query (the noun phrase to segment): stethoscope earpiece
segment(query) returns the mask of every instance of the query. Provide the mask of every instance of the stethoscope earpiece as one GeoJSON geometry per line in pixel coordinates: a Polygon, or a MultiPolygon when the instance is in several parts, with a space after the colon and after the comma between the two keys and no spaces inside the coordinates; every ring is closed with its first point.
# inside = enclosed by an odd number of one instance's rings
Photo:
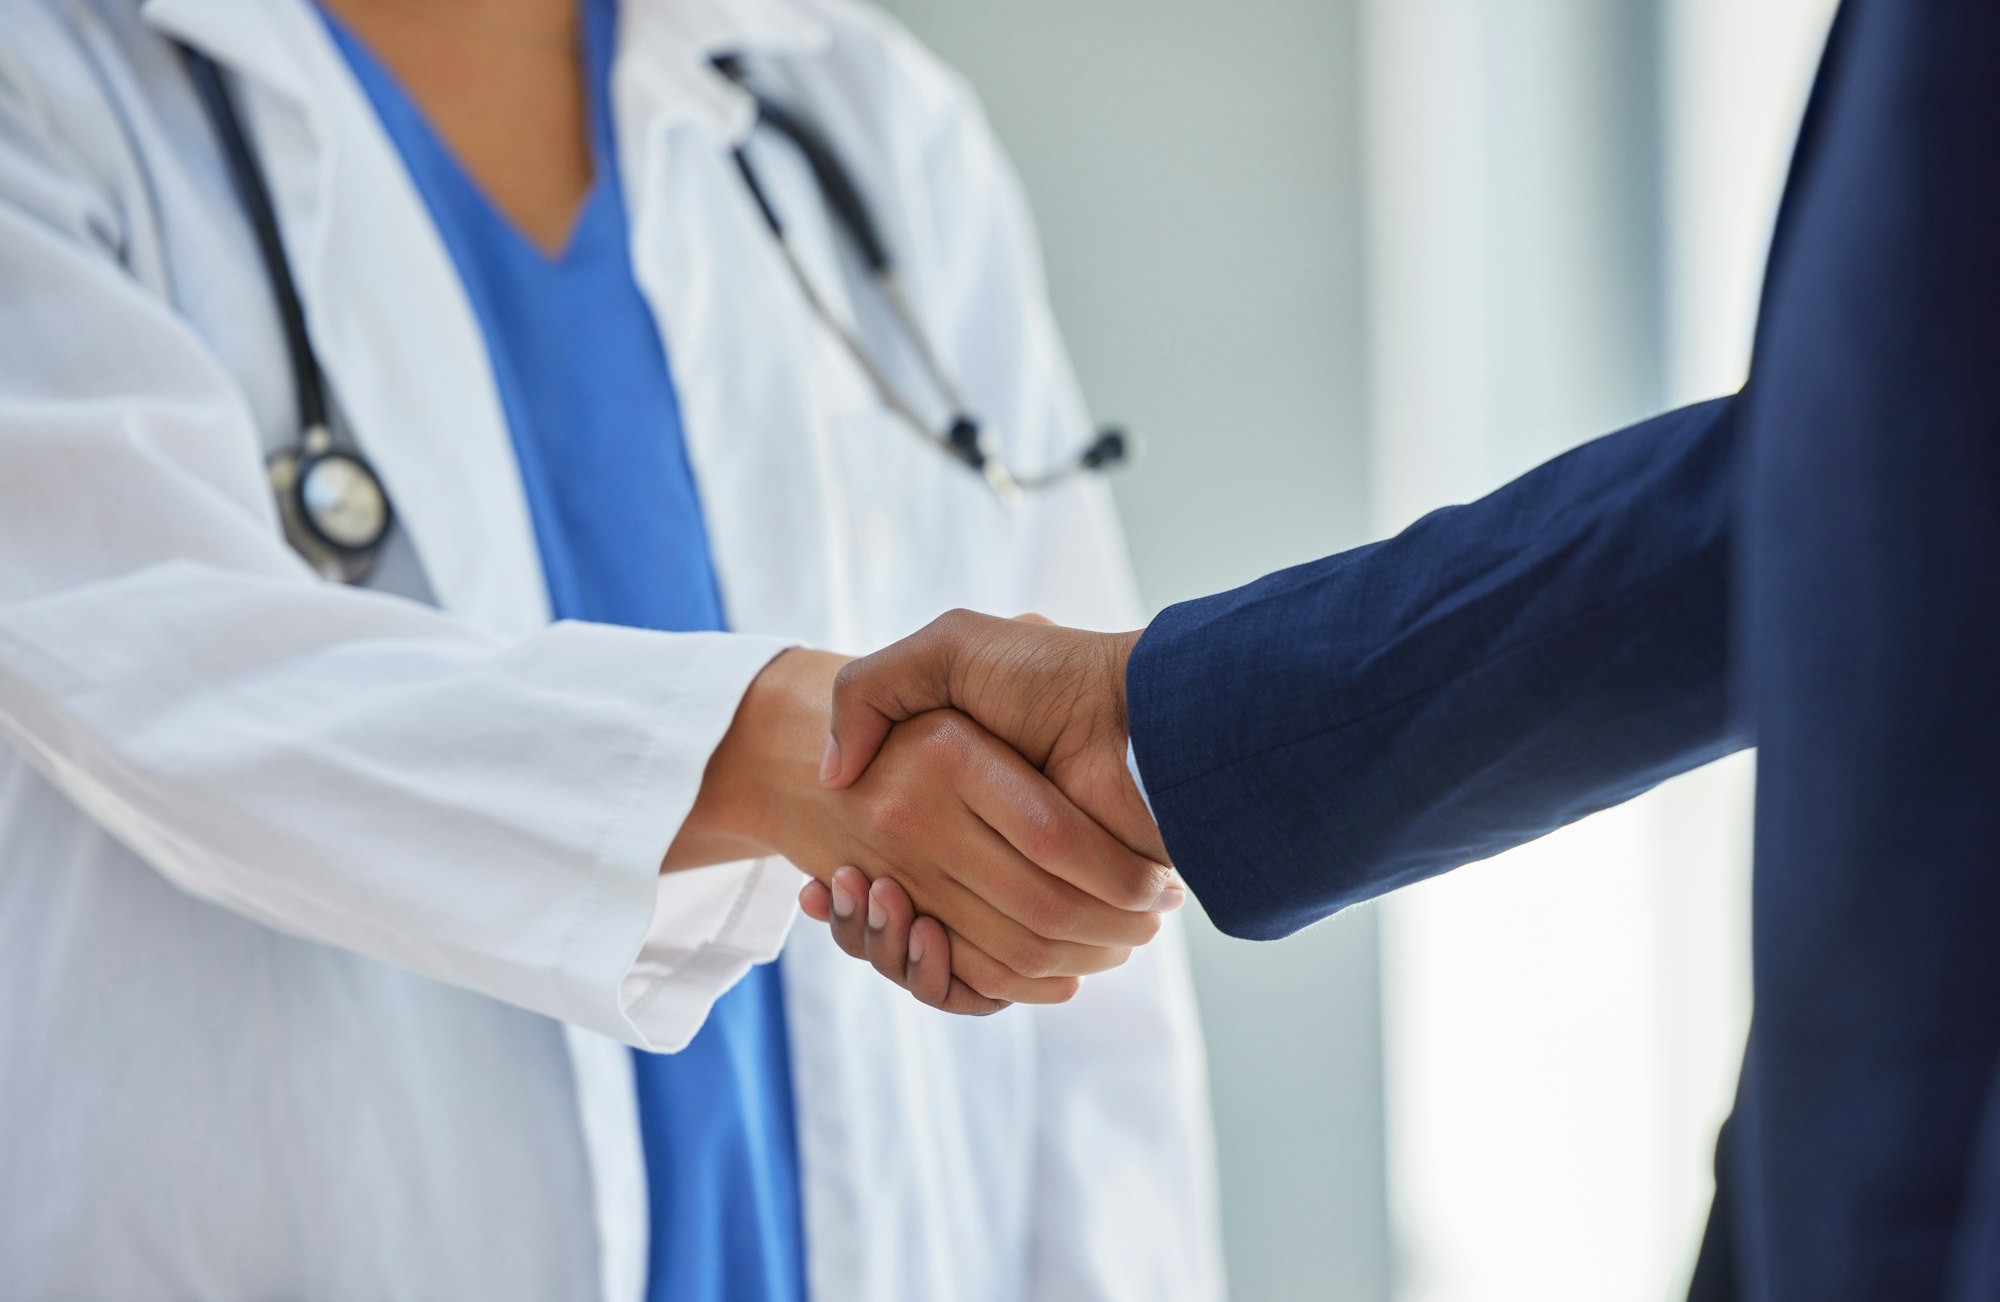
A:
{"type": "Polygon", "coordinates": [[[1083,469],[1095,471],[1114,465],[1129,463],[1133,453],[1127,435],[1123,428],[1107,426],[1101,429],[1093,443],[1080,455],[1079,462],[1083,469]]]}

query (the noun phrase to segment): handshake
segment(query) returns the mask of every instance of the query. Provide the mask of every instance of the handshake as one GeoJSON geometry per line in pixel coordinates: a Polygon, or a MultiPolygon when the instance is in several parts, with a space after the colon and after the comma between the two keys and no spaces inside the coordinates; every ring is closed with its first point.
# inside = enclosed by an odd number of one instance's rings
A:
{"type": "Polygon", "coordinates": [[[775,852],[811,875],[800,900],[807,915],[830,924],[837,943],[930,1006],[957,1013],[985,1014],[1015,1003],[1060,1003],[1075,995],[1082,977],[1117,967],[1186,899],[1127,760],[1125,668],[1139,633],[1103,634],[1058,627],[1037,618],[1003,619],[960,611],[874,655],[847,662],[830,653],[796,650],[779,655],[752,685],[706,771],[700,794],[663,867],[668,870],[775,852]]]}

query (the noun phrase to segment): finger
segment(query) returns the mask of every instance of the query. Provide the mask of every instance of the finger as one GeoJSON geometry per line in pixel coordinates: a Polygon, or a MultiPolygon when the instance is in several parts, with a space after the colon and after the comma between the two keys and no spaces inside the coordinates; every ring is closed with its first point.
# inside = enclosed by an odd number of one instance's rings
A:
{"type": "Polygon", "coordinates": [[[949,991],[944,1002],[936,1006],[949,1013],[968,1016],[988,1016],[1012,1006],[1010,1001],[991,999],[979,994],[970,987],[954,978],[950,980],[949,991]]]}
{"type": "MultiPolygon", "coordinates": [[[[1009,1006],[1009,1001],[985,996],[954,976],[951,965],[952,947],[947,931],[933,918],[916,914],[914,905],[899,884],[885,877],[869,885],[871,907],[878,896],[885,921],[879,928],[870,925],[868,958],[882,974],[910,991],[920,1002],[950,1014],[979,1016],[989,1015],[1009,1006]],[[899,972],[884,965],[892,945],[907,932],[903,945],[904,969],[899,972]]],[[[976,967],[990,986],[1032,993],[1050,1003],[1065,994],[1061,986],[1028,983],[983,957],[976,967]]]]}
{"type": "Polygon", "coordinates": [[[845,866],[835,869],[830,882],[830,931],[836,943],[850,957],[866,959],[864,925],[865,903],[869,887],[867,878],[856,867],[845,866]]]}
{"type": "MultiPolygon", "coordinates": [[[[1121,950],[1150,939],[1160,924],[1156,915],[1126,912],[1068,889],[1026,856],[981,816],[975,800],[1006,811],[1029,805],[1071,813],[1081,835],[1095,835],[1100,853],[1137,858],[1078,812],[1038,771],[970,719],[939,711],[910,726],[921,750],[915,756],[925,772],[943,777],[945,797],[960,804],[941,818],[935,809],[927,816],[926,872],[896,874],[908,885],[918,906],[1022,976],[1036,978],[1088,975],[1123,961],[1105,952],[1107,945],[1062,938],[1065,929],[1108,934],[1108,948],[1121,950]],[[988,894],[1003,901],[1019,893],[1035,897],[1017,909],[997,906],[988,894]]],[[[892,827],[907,825],[912,816],[884,803],[892,827]]],[[[982,989],[990,997],[1013,997],[982,989]]]]}
{"type": "Polygon", "coordinates": [[[906,892],[896,883],[885,877],[872,882],[868,896],[865,950],[868,960],[882,976],[908,989],[908,957],[911,928],[916,919],[915,909],[906,892]]]}
{"type": "Polygon", "coordinates": [[[1015,617],[1015,621],[1037,624],[1047,626],[1054,626],[1054,621],[1038,613],[1025,613],[1015,617]]]}
{"type": "MultiPolygon", "coordinates": [[[[1148,943],[1157,935],[1163,920],[1159,913],[1118,908],[1075,888],[1028,855],[981,819],[988,841],[989,858],[967,857],[945,866],[959,883],[1000,915],[1029,934],[1055,944],[1066,954],[1069,947],[1128,949],[1148,943]]],[[[1121,844],[1106,836],[1111,853],[1130,854],[1121,844]]],[[[1064,967],[1065,973],[1082,973],[1086,969],[1064,967]]],[[[953,916],[952,926],[960,926],[960,920],[953,916]]]]}
{"type": "MultiPolygon", "coordinates": [[[[950,964],[951,945],[947,931],[935,919],[920,915],[902,885],[885,875],[871,883],[868,955],[878,972],[908,989],[922,1003],[948,1011],[970,1011],[951,1007],[953,982],[950,964]]],[[[984,1000],[967,988],[962,993],[977,1002],[996,1003],[984,1000]]]]}
{"type": "Polygon", "coordinates": [[[988,998],[954,976],[951,965],[952,943],[949,934],[940,922],[927,916],[917,915],[910,929],[906,988],[922,1003],[948,1013],[970,1016],[987,1016],[1011,1006],[1007,1000],[988,998]]]}
{"type": "Polygon", "coordinates": [[[1044,871],[1040,877],[1019,874],[982,879],[975,888],[996,907],[1047,937],[1097,944],[1144,944],[1158,931],[1160,912],[1169,911],[1183,899],[1171,870],[1136,853],[1092,820],[1017,753],[997,743],[981,750],[960,776],[959,791],[967,806],[1026,859],[1044,871]]]}
{"type": "Polygon", "coordinates": [[[954,610],[907,638],[873,654],[847,663],[836,676],[831,702],[829,742],[821,765],[821,786],[836,790],[852,784],[869,766],[893,725],[917,714],[952,705],[951,672],[955,650],[982,617],[954,610]]]}
{"type": "MultiPolygon", "coordinates": [[[[997,909],[961,883],[947,876],[927,885],[917,907],[941,920],[948,919],[953,938],[954,968],[963,979],[965,974],[957,959],[967,946],[990,958],[1026,984],[1004,988],[990,981],[975,987],[984,995],[1020,1002],[1061,1002],[1047,997],[1057,989],[1052,985],[1039,987],[1039,996],[1032,994],[1039,982],[1055,982],[1098,973],[1123,964],[1131,946],[1102,946],[1050,939],[1035,933],[997,909]]],[[[990,853],[1015,859],[1005,871],[1035,871],[988,829],[983,829],[991,839],[990,853]]],[[[961,853],[961,862],[975,857],[971,850],[961,853]]]]}
{"type": "MultiPolygon", "coordinates": [[[[1027,977],[955,932],[951,938],[952,954],[951,964],[955,981],[986,1000],[1038,1005],[1060,1004],[1072,999],[1081,987],[1081,977],[1074,975],[1033,978],[1027,977]]],[[[1116,951],[1112,967],[1122,963],[1130,951],[1116,951]]]]}
{"type": "Polygon", "coordinates": [[[801,889],[799,899],[801,910],[810,918],[823,924],[831,919],[831,892],[827,886],[815,879],[809,879],[801,889]]]}
{"type": "Polygon", "coordinates": [[[820,773],[821,786],[836,790],[852,784],[871,763],[893,725],[926,710],[950,704],[947,660],[942,659],[942,649],[918,636],[847,664],[836,674],[830,707],[829,738],[820,773]]]}
{"type": "Polygon", "coordinates": [[[936,1008],[947,1008],[954,982],[951,970],[951,943],[945,928],[934,919],[926,916],[916,916],[911,926],[909,936],[905,985],[919,1001],[936,1008]]]}

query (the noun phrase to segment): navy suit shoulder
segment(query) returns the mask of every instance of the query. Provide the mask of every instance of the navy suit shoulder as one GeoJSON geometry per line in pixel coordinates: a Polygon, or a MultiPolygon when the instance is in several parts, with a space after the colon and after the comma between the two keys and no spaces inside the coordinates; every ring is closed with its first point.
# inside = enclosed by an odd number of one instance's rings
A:
{"type": "Polygon", "coordinates": [[[1393,539],[1271,575],[1243,588],[1168,608],[1139,641],[1126,674],[1134,752],[1170,852],[1207,911],[1226,932],[1259,939],[1285,935],[1342,907],[1531,839],[1746,743],[1728,704],[1735,400],[1726,398],[1659,417],[1575,449],[1479,501],[1429,514],[1393,539]]]}

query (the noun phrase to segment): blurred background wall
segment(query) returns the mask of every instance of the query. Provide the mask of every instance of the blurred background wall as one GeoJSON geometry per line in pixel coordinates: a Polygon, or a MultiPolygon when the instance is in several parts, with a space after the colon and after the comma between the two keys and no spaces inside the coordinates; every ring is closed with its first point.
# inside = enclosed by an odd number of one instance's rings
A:
{"type": "MultiPolygon", "coordinates": [[[[1430,507],[1475,496],[1573,444],[1667,407],[1735,389],[1745,373],[1762,259],[1793,133],[1833,0],[1096,0],[885,0],[976,85],[1023,174],[1042,226],[1056,307],[1097,414],[1138,431],[1147,456],[1117,482],[1143,590],[1154,608],[1390,532],[1430,507]]],[[[1329,921],[1280,946],[1245,946],[1196,924],[1195,959],[1212,1051],[1232,1285],[1243,1301],[1660,1300],[1681,1289],[1707,1206],[1712,1130],[1726,1110],[1747,1017],[1748,757],[1740,757],[1517,852],[1329,921]]]]}

